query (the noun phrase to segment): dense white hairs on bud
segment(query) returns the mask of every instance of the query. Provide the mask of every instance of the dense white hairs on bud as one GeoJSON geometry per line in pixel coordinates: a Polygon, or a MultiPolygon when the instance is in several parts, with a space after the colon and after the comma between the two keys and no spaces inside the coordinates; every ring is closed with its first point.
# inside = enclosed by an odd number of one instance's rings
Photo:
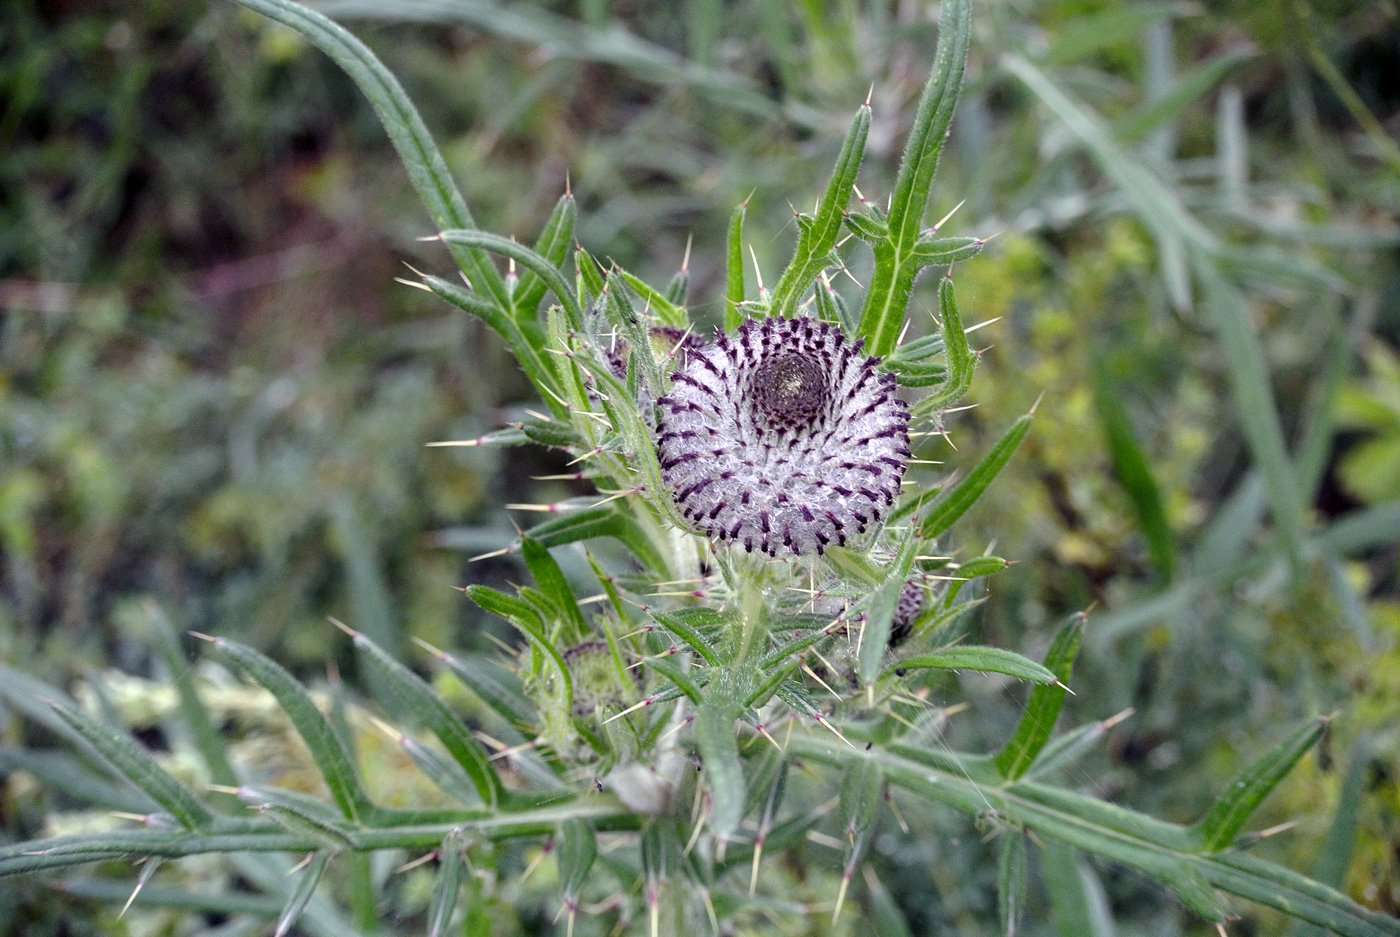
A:
{"type": "Polygon", "coordinates": [[[656,434],[663,476],[681,513],[708,536],[776,556],[779,551],[800,555],[843,544],[881,519],[896,499],[909,456],[908,409],[896,395],[894,376],[877,371],[878,360],[862,353],[862,342],[849,343],[833,325],[813,318],[772,318],[746,321],[732,336],[718,331],[715,343],[689,353],[669,392],[658,400],[661,412],[656,434]]]}

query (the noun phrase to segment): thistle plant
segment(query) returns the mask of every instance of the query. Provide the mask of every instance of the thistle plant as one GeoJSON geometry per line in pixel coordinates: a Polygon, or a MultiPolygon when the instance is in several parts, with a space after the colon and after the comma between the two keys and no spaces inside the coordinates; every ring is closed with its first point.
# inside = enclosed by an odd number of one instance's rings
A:
{"type": "MultiPolygon", "coordinates": [[[[1190,827],[1154,820],[1055,783],[1056,774],[1104,737],[1108,720],[1053,733],[1087,618],[1078,614],[1061,626],[1042,662],[963,639],[978,580],[1006,569],[994,555],[959,560],[948,533],[1013,455],[1032,419],[1020,418],[989,452],[940,487],[914,456],[970,384],[974,364],[955,296],[950,265],[975,257],[984,241],[925,227],[924,212],[963,76],[970,35],[969,0],[945,0],[936,55],[885,210],[853,196],[872,112],[860,106],[814,213],[798,215],[795,255],[772,289],[748,290],[743,263],[743,207],[731,219],[722,323],[692,321],[685,274],[659,289],[574,243],[575,200],[565,192],[533,247],[478,229],[411,102],[371,52],[339,25],[289,0],[237,0],[308,37],[350,73],[377,110],[464,281],[426,274],[414,282],[493,328],[538,392],[539,405],[518,422],[457,446],[553,446],[595,493],[534,508],[548,515],[499,552],[520,559],[534,581],[512,593],[472,584],[465,596],[518,631],[506,662],[432,648],[433,681],[346,624],[370,699],[328,707],[273,660],[234,639],[201,635],[211,654],[272,695],[319,769],[324,797],[262,784],[256,766],[231,757],[196,683],[180,683],[180,716],[200,766],[184,776],[125,732],[19,673],[7,672],[0,693],[13,707],[72,742],[77,755],[35,760],[31,771],[83,773],[93,805],[125,809],[134,825],[0,847],[0,876],[144,857],[132,899],[199,908],[198,897],[158,885],[158,860],[205,854],[283,854],[302,859],[271,912],[277,933],[327,929],[314,901],[329,872],[341,866],[364,928],[374,928],[369,853],[435,862],[435,883],[424,914],[429,935],[484,932],[483,908],[527,875],[514,861],[528,854],[555,867],[561,927],[652,934],[734,933],[783,915],[807,917],[812,932],[836,929],[859,913],[901,928],[877,876],[863,868],[879,828],[930,801],[970,815],[998,845],[1000,929],[1013,934],[1023,906],[1029,852],[1083,851],[1159,878],[1193,914],[1223,924],[1243,898],[1343,935],[1400,935],[1400,926],[1326,886],[1248,853],[1262,835],[1243,832],[1252,811],[1325,732],[1322,718],[1289,733],[1190,827]],[[994,753],[955,752],[939,734],[954,697],[953,671],[1004,674],[1031,686],[1020,724],[994,753]],[[347,735],[347,710],[379,709],[403,754],[442,792],[444,804],[389,806],[371,794],[347,735]],[[766,888],[765,863],[814,836],[844,853],[817,903],[792,902],[766,888]],[[933,333],[902,342],[915,281],[927,267],[939,277],[933,333]],[[874,263],[858,304],[832,285],[849,260],[868,247],[874,263]],[[463,684],[481,705],[469,725],[438,689],[440,680],[463,684]]],[[[174,672],[185,664],[177,636],[159,626],[154,647],[174,672]]]]}

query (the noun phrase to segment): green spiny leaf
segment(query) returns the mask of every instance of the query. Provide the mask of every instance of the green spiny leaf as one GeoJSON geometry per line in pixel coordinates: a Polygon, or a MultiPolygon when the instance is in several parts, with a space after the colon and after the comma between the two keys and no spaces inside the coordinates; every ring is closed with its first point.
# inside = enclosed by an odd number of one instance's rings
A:
{"type": "Polygon", "coordinates": [[[1020,830],[1010,830],[1003,838],[999,862],[998,883],[998,908],[1000,923],[1000,933],[1008,937],[1016,937],[1018,920],[1021,916],[1026,886],[1026,855],[1025,836],[1020,830]]]}
{"type": "Polygon", "coordinates": [[[923,669],[966,670],[1001,673],[1040,684],[1053,684],[1057,679],[1054,673],[1044,666],[1020,655],[1000,648],[976,645],[951,647],[931,654],[901,659],[892,669],[923,669]]]}
{"type": "Polygon", "coordinates": [[[968,345],[955,300],[952,277],[945,277],[940,284],[939,293],[941,331],[947,360],[947,376],[940,391],[920,402],[920,406],[935,412],[939,411],[960,399],[970,388],[976,360],[968,345]]]}
{"type": "MultiPolygon", "coordinates": [[[[1066,691],[1062,685],[1044,684],[1033,689],[1015,733],[996,758],[996,764],[1004,777],[1013,780],[1023,775],[1036,759],[1049,738],[1062,705],[1066,691]]],[[[1082,613],[1074,616],[1061,627],[1046,654],[1044,664],[1055,676],[1060,684],[1067,684],[1070,678],[1072,666],[1081,642],[1085,617],[1082,613]]]]}
{"type": "Polygon", "coordinates": [[[734,723],[739,714],[737,707],[729,703],[707,700],[697,708],[695,723],[696,738],[704,766],[706,783],[711,795],[710,827],[720,839],[731,839],[741,823],[746,802],[746,786],[740,762],[734,723]]]}
{"type": "Polygon", "coordinates": [[[162,768],[150,753],[126,733],[96,720],[66,703],[56,700],[49,700],[49,705],[62,720],[90,744],[119,771],[173,817],[181,826],[193,831],[204,829],[214,821],[213,815],[199,802],[188,788],[162,768]]]}
{"type": "Polygon", "coordinates": [[[724,324],[725,331],[731,331],[739,326],[742,321],[739,305],[744,302],[746,294],[742,232],[747,200],[741,204],[731,214],[727,236],[727,269],[724,324]]]}
{"type": "Polygon", "coordinates": [[[941,27],[932,72],[922,94],[891,197],[888,219],[889,237],[875,246],[875,267],[860,319],[859,335],[867,340],[866,351],[877,357],[884,357],[896,346],[916,274],[923,262],[913,255],[921,235],[922,219],[932,181],[961,87],[970,36],[969,0],[944,0],[941,11],[941,27]]]}
{"type": "Polygon", "coordinates": [[[558,611],[566,625],[571,629],[570,643],[577,643],[582,640],[587,628],[573,591],[556,562],[547,549],[531,537],[527,536],[521,538],[521,553],[541,591],[558,611]]]}
{"type": "Polygon", "coordinates": [[[442,842],[438,850],[439,867],[428,909],[427,937],[445,937],[449,932],[449,926],[457,906],[462,884],[469,875],[464,859],[465,839],[461,830],[453,830],[442,842]]]}
{"type": "Polygon", "coordinates": [[[381,676],[383,684],[435,735],[471,779],[484,803],[493,807],[506,797],[506,792],[491,762],[477,741],[436,692],[418,676],[361,633],[348,629],[362,660],[381,676]]]}
{"type": "Polygon", "coordinates": [[[868,104],[859,108],[846,136],[826,191],[810,224],[799,225],[799,236],[794,256],[773,290],[771,302],[772,315],[779,316],[789,315],[795,308],[803,292],[828,263],[828,257],[840,232],[843,216],[859,171],[871,120],[871,112],[868,104]]]}
{"type": "Polygon", "coordinates": [[[333,798],[347,819],[358,821],[375,810],[362,786],[354,764],[341,738],[335,733],[326,717],[315,704],[306,689],[278,664],[252,648],[235,641],[216,637],[208,639],[217,650],[240,667],[256,682],[271,693],[288,716],[305,743],[324,778],[333,798]]]}
{"type": "Polygon", "coordinates": [[[484,703],[520,731],[531,731],[540,717],[534,705],[525,695],[519,679],[513,672],[481,657],[471,657],[434,651],[435,656],[484,703]]]}
{"type": "Polygon", "coordinates": [[[547,288],[553,291],[563,308],[571,327],[580,332],[583,327],[583,316],[577,295],[554,264],[533,250],[503,236],[470,228],[443,230],[438,237],[447,245],[461,245],[488,250],[514,260],[537,275],[547,288]]]}
{"type": "Polygon", "coordinates": [[[1196,827],[1206,851],[1215,852],[1229,847],[1252,812],[1325,732],[1329,718],[1311,720],[1282,741],[1232,781],[1226,791],[1196,827]]]}
{"type": "Polygon", "coordinates": [[[933,503],[920,525],[920,534],[926,539],[933,539],[945,532],[973,505],[1013,455],[1029,429],[1032,415],[1028,414],[1018,419],[968,475],[951,489],[944,492],[933,503]]]}
{"type": "MultiPolygon", "coordinates": [[[[534,246],[534,251],[558,269],[568,257],[573,237],[576,215],[576,204],[572,193],[566,192],[557,202],[545,224],[534,246]]],[[[527,269],[521,276],[513,300],[517,318],[520,322],[522,329],[539,329],[538,306],[549,288],[533,270],[527,269]]]]}
{"type": "Polygon", "coordinates": [[[278,919],[274,933],[275,937],[285,937],[297,923],[311,900],[326,870],[331,855],[330,851],[317,851],[309,863],[301,872],[278,919]]]}

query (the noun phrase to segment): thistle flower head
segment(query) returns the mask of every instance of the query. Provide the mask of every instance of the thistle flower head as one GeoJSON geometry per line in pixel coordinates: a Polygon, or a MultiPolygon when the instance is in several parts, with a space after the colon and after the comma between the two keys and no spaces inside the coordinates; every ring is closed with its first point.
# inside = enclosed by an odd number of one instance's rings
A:
{"type": "Polygon", "coordinates": [[[663,476],[682,515],[711,537],[777,556],[779,549],[800,555],[842,544],[881,518],[897,496],[908,456],[908,410],[895,394],[894,376],[875,371],[878,360],[861,353],[861,342],[849,343],[836,327],[813,318],[770,318],[744,322],[733,336],[718,331],[715,343],[688,354],[685,366],[673,376],[674,386],[657,402],[662,409],[656,433],[663,476]]]}

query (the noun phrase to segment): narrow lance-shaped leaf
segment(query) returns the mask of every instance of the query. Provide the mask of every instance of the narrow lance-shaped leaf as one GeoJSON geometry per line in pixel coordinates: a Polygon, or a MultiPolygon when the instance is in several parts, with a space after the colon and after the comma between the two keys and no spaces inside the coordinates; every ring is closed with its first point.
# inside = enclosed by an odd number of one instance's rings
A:
{"type": "Polygon", "coordinates": [[[326,870],[331,854],[327,851],[318,851],[312,856],[311,860],[299,874],[295,887],[291,890],[286,904],[278,919],[274,933],[275,937],[285,937],[297,923],[311,900],[326,870]]]}
{"type": "MultiPolygon", "coordinates": [[[[379,116],[419,196],[439,229],[472,229],[476,226],[467,205],[451,176],[446,163],[418,113],[397,79],[359,39],[324,15],[290,0],[235,0],[242,5],[299,32],[326,53],[356,82],[379,116]]],[[[479,251],[449,243],[449,250],[476,287],[502,309],[508,308],[503,282],[489,259],[479,251]]]]}
{"type": "Polygon", "coordinates": [[[871,108],[866,104],[859,108],[845,138],[829,183],[814,216],[808,220],[799,215],[799,236],[794,256],[772,291],[771,314],[781,316],[790,314],[806,288],[827,264],[828,257],[840,232],[844,213],[859,171],[871,120],[871,108]]]}
{"type": "Polygon", "coordinates": [[[719,658],[710,641],[680,615],[653,611],[652,616],[658,624],[682,640],[694,650],[710,665],[719,665],[719,658]]]}
{"type": "Polygon", "coordinates": [[[1239,775],[1196,827],[1206,851],[1215,852],[1229,847],[1252,812],[1302,757],[1322,736],[1329,722],[1326,717],[1305,724],[1239,775]]]}
{"type": "Polygon", "coordinates": [[[515,319],[499,309],[491,302],[459,284],[435,276],[427,275],[422,278],[424,284],[436,295],[466,312],[480,318],[504,340],[531,382],[541,391],[541,396],[559,417],[567,415],[567,410],[555,400],[549,390],[557,390],[558,382],[553,369],[544,356],[544,339],[525,335],[515,319]]]}
{"type": "Polygon", "coordinates": [[[472,780],[482,800],[489,806],[495,806],[507,795],[493,766],[477,741],[436,692],[418,676],[361,633],[346,628],[363,660],[381,676],[382,682],[439,740],[472,780]]]}
{"type": "Polygon", "coordinates": [[[488,250],[514,260],[537,275],[549,289],[553,290],[565,312],[571,327],[581,331],[583,326],[582,311],[576,294],[557,268],[535,251],[498,234],[463,228],[441,231],[439,237],[447,245],[463,245],[488,250]]]}
{"type": "MultiPolygon", "coordinates": [[[[534,245],[535,252],[558,268],[568,259],[573,237],[576,215],[576,203],[572,193],[566,192],[557,202],[534,245]]],[[[532,330],[542,339],[538,308],[549,287],[533,270],[527,268],[522,274],[513,298],[516,315],[522,329],[532,330]]]]}
{"type": "Polygon", "coordinates": [[[347,819],[357,821],[374,809],[362,786],[353,762],[342,741],[304,687],[276,662],[248,646],[223,638],[203,636],[219,651],[239,666],[256,682],[272,694],[306,744],[334,799],[347,819]]]}
{"type": "Polygon", "coordinates": [[[639,277],[618,267],[614,272],[621,277],[626,284],[643,299],[646,304],[664,324],[685,329],[689,324],[688,315],[684,309],[670,300],[666,295],[658,291],[639,277]]]}
{"type": "Polygon", "coordinates": [[[884,790],[883,774],[878,764],[872,761],[850,762],[845,772],[838,802],[847,842],[846,859],[833,913],[833,922],[838,918],[853,874],[863,859],[872,838],[880,800],[884,790]]]}
{"type": "Polygon", "coordinates": [[[268,803],[257,807],[258,813],[297,838],[312,844],[318,849],[334,854],[354,849],[354,843],[347,832],[317,812],[305,810],[301,806],[282,803],[268,803]]]}
{"type": "Polygon", "coordinates": [[[920,403],[921,407],[933,412],[939,411],[961,398],[970,387],[975,366],[975,356],[970,350],[957,308],[951,276],[944,276],[939,289],[940,321],[948,368],[946,379],[939,391],[920,403]]]}
{"type": "Polygon", "coordinates": [[[999,862],[998,885],[998,908],[1000,923],[1000,932],[1006,937],[1015,937],[1026,890],[1026,856],[1025,835],[1019,830],[1011,830],[1003,838],[999,862]]]}
{"type": "Polygon", "coordinates": [[[875,679],[885,658],[894,617],[901,597],[907,585],[914,558],[922,541],[915,534],[911,524],[899,551],[889,568],[884,580],[871,596],[866,608],[866,619],[860,639],[859,666],[861,679],[867,683],[875,679]]]}
{"type": "Polygon", "coordinates": [[[710,825],[715,835],[723,839],[731,839],[741,823],[746,802],[746,786],[740,761],[734,724],[738,716],[737,707],[722,701],[708,700],[698,707],[695,723],[696,738],[704,766],[706,783],[711,797],[710,825]]]}
{"type": "Polygon", "coordinates": [[[443,841],[438,851],[439,868],[428,911],[427,937],[443,937],[450,932],[449,926],[457,906],[462,884],[467,875],[463,851],[465,847],[464,837],[461,830],[453,830],[443,841]]]}
{"type": "Polygon", "coordinates": [[[581,641],[586,629],[585,622],[573,591],[556,562],[547,549],[536,540],[527,536],[521,539],[521,552],[541,591],[556,607],[571,631],[571,643],[581,641]]]}
{"type": "Polygon", "coordinates": [[[921,669],[966,670],[1001,673],[1040,684],[1052,684],[1057,679],[1054,673],[1042,665],[1013,652],[992,646],[954,646],[931,654],[900,659],[894,668],[908,670],[921,669]]]}
{"type": "Polygon", "coordinates": [[[875,267],[860,320],[860,336],[866,339],[868,353],[882,358],[894,348],[899,335],[915,277],[923,262],[914,256],[931,184],[961,87],[970,38],[970,13],[968,0],[945,0],[941,8],[941,27],[932,72],[922,94],[891,197],[887,241],[875,244],[875,267]]]}
{"type": "Polygon", "coordinates": [[[150,753],[126,733],[96,720],[63,702],[50,699],[49,704],[57,715],[124,775],[156,802],[182,826],[189,830],[200,830],[212,823],[214,818],[187,787],[162,768],[150,753]]]}
{"type": "Polygon", "coordinates": [[[659,393],[662,383],[660,370],[656,361],[647,324],[633,307],[622,278],[615,271],[609,274],[603,308],[608,320],[627,342],[631,361],[635,361],[653,394],[659,393]]]}
{"type": "Polygon", "coordinates": [[[944,492],[930,507],[920,526],[921,537],[932,539],[947,531],[977,500],[1013,455],[1029,429],[1032,413],[1018,419],[968,475],[951,489],[944,492]]]}
{"type": "Polygon", "coordinates": [[[744,301],[746,292],[742,235],[743,224],[747,203],[747,199],[735,209],[730,218],[727,235],[727,265],[724,328],[729,332],[741,325],[742,317],[738,307],[744,301]]]}
{"type": "Polygon", "coordinates": [[[596,832],[589,823],[580,819],[570,819],[561,824],[557,840],[556,853],[565,909],[571,919],[577,913],[580,893],[587,880],[597,855],[596,832]]]}
{"type": "Polygon", "coordinates": [[[1061,627],[1046,654],[1044,664],[1056,677],[1060,683],[1038,685],[1032,691],[1025,710],[1014,734],[996,758],[996,765],[1004,777],[1013,780],[1023,775],[1035,760],[1049,738],[1061,708],[1066,691],[1061,684],[1067,684],[1071,675],[1072,666],[1082,639],[1085,616],[1081,613],[1074,616],[1061,627]]]}
{"type": "Polygon", "coordinates": [[[532,729],[539,717],[534,705],[524,693],[519,678],[512,672],[491,661],[479,657],[456,655],[429,649],[441,662],[489,707],[521,731],[532,729]]]}
{"type": "Polygon", "coordinates": [[[577,279],[581,281],[580,295],[584,295],[585,291],[594,297],[601,296],[605,286],[603,275],[597,263],[583,247],[577,247],[575,251],[575,261],[577,273],[577,279]]]}

